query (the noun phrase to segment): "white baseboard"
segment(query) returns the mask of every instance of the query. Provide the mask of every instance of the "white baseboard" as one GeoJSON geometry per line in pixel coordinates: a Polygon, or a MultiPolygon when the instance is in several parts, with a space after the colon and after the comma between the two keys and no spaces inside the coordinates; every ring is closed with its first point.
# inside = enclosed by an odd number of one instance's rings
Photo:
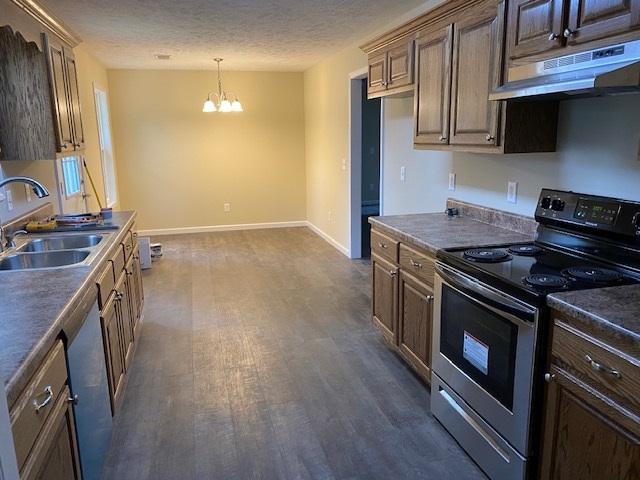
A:
{"type": "Polygon", "coordinates": [[[244,224],[224,225],[206,226],[186,227],[159,229],[141,230],[138,232],[139,236],[175,235],[197,233],[216,232],[259,229],[302,227],[308,226],[307,221],[291,221],[287,222],[278,222],[262,223],[244,224]]]}
{"type": "Polygon", "coordinates": [[[350,252],[348,248],[341,244],[339,242],[309,221],[307,221],[306,224],[312,231],[321,237],[331,245],[343,254],[349,258],[350,258],[350,252]]]}

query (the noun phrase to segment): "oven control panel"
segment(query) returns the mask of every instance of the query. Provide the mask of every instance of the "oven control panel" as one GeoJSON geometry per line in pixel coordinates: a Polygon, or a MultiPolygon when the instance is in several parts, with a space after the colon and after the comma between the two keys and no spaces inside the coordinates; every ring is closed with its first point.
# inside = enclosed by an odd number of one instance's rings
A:
{"type": "Polygon", "coordinates": [[[535,216],[537,221],[543,224],[551,223],[556,224],[579,225],[604,232],[608,232],[627,237],[634,237],[640,240],[640,202],[631,201],[548,189],[543,189],[538,202],[535,216]]]}

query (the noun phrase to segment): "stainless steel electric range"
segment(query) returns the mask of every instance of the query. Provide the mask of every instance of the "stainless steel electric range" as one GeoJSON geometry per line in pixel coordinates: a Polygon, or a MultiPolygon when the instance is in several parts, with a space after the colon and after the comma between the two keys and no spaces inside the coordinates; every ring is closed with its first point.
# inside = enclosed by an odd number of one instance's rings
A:
{"type": "Polygon", "coordinates": [[[535,468],[540,422],[544,364],[550,320],[545,298],[551,292],[599,288],[640,282],[640,203],[602,197],[544,189],[541,194],[535,216],[540,225],[534,243],[445,250],[438,252],[436,266],[431,404],[433,413],[491,479],[532,479],[531,471],[535,468]]]}

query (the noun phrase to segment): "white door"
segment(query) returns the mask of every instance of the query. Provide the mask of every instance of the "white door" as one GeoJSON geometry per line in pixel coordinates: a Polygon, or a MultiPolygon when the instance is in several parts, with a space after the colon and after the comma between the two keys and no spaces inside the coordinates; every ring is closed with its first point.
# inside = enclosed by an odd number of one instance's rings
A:
{"type": "Polygon", "coordinates": [[[61,214],[73,214],[86,213],[87,209],[85,191],[83,168],[83,159],[80,154],[56,159],[56,170],[59,204],[59,209],[61,214]]]}

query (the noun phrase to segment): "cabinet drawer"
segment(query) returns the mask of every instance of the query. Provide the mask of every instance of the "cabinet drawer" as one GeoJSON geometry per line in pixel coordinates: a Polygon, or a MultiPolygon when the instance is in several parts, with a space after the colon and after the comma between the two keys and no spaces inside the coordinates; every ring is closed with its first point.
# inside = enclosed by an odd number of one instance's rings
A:
{"type": "Polygon", "coordinates": [[[387,260],[397,264],[398,262],[398,252],[399,242],[386,235],[372,229],[371,234],[371,245],[372,251],[387,260]]]}
{"type": "Polygon", "coordinates": [[[125,263],[123,253],[123,248],[121,245],[115,249],[109,261],[113,264],[114,279],[119,277],[120,273],[124,268],[125,263]]]}
{"type": "Polygon", "coordinates": [[[49,415],[56,400],[64,388],[67,380],[67,373],[64,349],[62,341],[58,341],[47,355],[41,366],[14,405],[11,412],[11,420],[18,467],[21,469],[49,415]]]}
{"type": "Polygon", "coordinates": [[[115,278],[113,268],[114,267],[113,262],[107,261],[103,268],[102,272],[97,279],[99,309],[103,310],[114,288],[115,282],[115,278]]]}
{"type": "Polygon", "coordinates": [[[636,411],[640,410],[640,366],[628,357],[618,354],[615,350],[569,325],[559,320],[555,320],[553,335],[552,354],[578,376],[588,381],[599,389],[615,394],[636,411]]]}
{"type": "Polygon", "coordinates": [[[401,268],[412,274],[428,284],[430,286],[434,286],[435,265],[435,261],[433,257],[426,253],[415,250],[401,243],[399,253],[401,268]]]}

